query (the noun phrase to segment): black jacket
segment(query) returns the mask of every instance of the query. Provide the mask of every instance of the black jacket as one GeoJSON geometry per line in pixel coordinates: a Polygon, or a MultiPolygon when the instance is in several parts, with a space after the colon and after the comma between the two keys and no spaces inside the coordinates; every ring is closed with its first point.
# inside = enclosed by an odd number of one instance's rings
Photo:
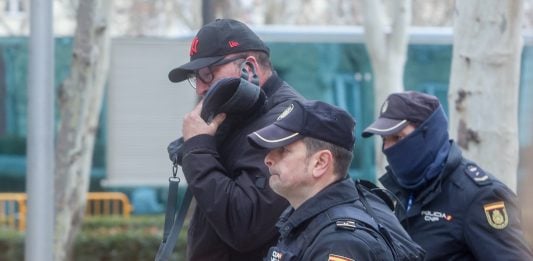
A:
{"type": "Polygon", "coordinates": [[[268,170],[263,162],[267,152],[252,148],[245,138],[248,134],[272,123],[285,108],[288,100],[303,99],[299,94],[274,74],[267,81],[263,87],[268,99],[264,112],[253,120],[246,122],[239,122],[219,128],[215,137],[208,135],[199,135],[191,138],[183,144],[183,158],[182,163],[183,171],[197,204],[189,228],[187,254],[189,260],[244,260],[248,261],[261,260],[266,254],[269,247],[275,244],[278,234],[275,228],[275,224],[279,216],[288,205],[287,201],[273,192],[268,185],[268,170]]]}
{"type": "MultiPolygon", "coordinates": [[[[347,178],[327,187],[316,195],[305,202],[295,211],[291,206],[284,212],[277,225],[281,235],[277,246],[272,247],[264,260],[275,260],[290,261],[301,260],[305,261],[316,260],[355,260],[359,261],[372,260],[393,260],[391,249],[387,245],[382,236],[378,234],[376,230],[359,221],[372,219],[365,211],[353,181],[347,178]]],[[[381,201],[372,201],[373,207],[382,209],[381,213],[389,212],[388,218],[384,218],[382,222],[387,222],[387,227],[408,237],[390,209],[381,201]]]]}
{"type": "Polygon", "coordinates": [[[485,172],[474,163],[463,158],[460,150],[453,142],[445,166],[440,175],[415,196],[411,208],[406,212],[410,192],[402,189],[389,171],[380,179],[381,183],[395,194],[404,205],[397,210],[396,215],[411,237],[426,250],[426,260],[533,260],[533,257],[524,239],[520,221],[521,215],[516,195],[509,188],[489,174],[485,172]]]}

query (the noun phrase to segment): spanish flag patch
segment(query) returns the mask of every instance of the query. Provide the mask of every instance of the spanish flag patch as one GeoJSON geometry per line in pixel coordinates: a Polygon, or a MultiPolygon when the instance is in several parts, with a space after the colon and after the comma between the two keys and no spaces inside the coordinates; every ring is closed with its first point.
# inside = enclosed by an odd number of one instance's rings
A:
{"type": "Polygon", "coordinates": [[[353,259],[349,258],[333,254],[329,254],[328,261],[356,261],[353,259]]]}
{"type": "Polygon", "coordinates": [[[499,201],[497,202],[486,204],[484,205],[484,209],[488,223],[490,226],[496,229],[504,229],[508,224],[508,218],[504,202],[503,201],[499,201]]]}

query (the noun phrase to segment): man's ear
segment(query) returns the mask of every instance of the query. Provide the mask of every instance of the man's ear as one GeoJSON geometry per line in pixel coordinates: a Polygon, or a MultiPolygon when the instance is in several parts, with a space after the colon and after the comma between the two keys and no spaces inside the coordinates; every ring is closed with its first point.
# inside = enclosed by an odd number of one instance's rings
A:
{"type": "Polygon", "coordinates": [[[325,174],[329,172],[332,172],[333,164],[333,156],[330,150],[320,150],[313,155],[312,168],[313,177],[318,178],[325,174]]]}
{"type": "MultiPolygon", "coordinates": [[[[251,82],[259,86],[260,84],[260,74],[262,69],[255,56],[249,55],[244,62],[246,65],[245,69],[249,71],[250,78],[246,80],[251,82]]],[[[242,69],[241,67],[241,71],[242,73],[242,69]]]]}

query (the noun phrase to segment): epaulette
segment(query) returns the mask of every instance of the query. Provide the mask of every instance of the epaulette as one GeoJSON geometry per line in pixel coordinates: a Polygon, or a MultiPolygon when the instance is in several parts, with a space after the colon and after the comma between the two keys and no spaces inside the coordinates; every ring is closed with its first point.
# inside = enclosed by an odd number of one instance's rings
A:
{"type": "Polygon", "coordinates": [[[347,230],[354,231],[356,230],[356,225],[355,221],[351,220],[338,220],[337,222],[336,220],[336,225],[337,229],[347,230]]]}
{"type": "Polygon", "coordinates": [[[464,171],[466,175],[472,179],[478,186],[482,186],[491,184],[492,182],[491,178],[480,168],[477,165],[470,163],[465,166],[465,167],[464,171]]]}

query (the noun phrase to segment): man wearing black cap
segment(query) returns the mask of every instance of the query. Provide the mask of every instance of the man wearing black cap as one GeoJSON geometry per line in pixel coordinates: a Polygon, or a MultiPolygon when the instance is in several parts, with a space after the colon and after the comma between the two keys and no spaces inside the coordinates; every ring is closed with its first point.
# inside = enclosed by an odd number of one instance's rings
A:
{"type": "MultiPolygon", "coordinates": [[[[354,131],[355,121],[346,111],[331,105],[318,101],[299,102],[295,101],[279,116],[276,122],[248,135],[249,142],[256,147],[269,150],[264,161],[270,172],[269,184],[275,192],[287,199],[291,206],[284,211],[277,225],[281,235],[277,246],[271,248],[265,260],[359,260],[393,260],[393,250],[388,245],[391,241],[381,234],[376,223],[378,218],[367,213],[372,209],[373,213],[379,213],[384,226],[397,236],[390,240],[395,240],[399,237],[408,242],[412,242],[395,217],[391,209],[380,199],[369,193],[363,196],[363,191],[356,187],[353,180],[347,176],[352,157],[352,152],[355,141],[354,131]],[[363,197],[369,200],[362,201],[363,197]]],[[[407,245],[419,248],[415,243],[407,245]]],[[[412,256],[410,260],[420,260],[412,256]]],[[[423,254],[417,257],[423,259],[423,254]]]]}
{"type": "Polygon", "coordinates": [[[439,100],[433,96],[417,92],[392,93],[382,105],[379,118],[364,130],[362,137],[369,137],[375,134],[383,138],[383,151],[389,163],[384,176],[380,178],[382,184],[399,198],[396,215],[406,230],[427,252],[427,260],[533,260],[533,256],[523,236],[520,219],[521,215],[516,196],[511,190],[489,173],[485,172],[473,162],[462,157],[460,149],[448,136],[448,121],[439,100]]]}
{"type": "MultiPolygon", "coordinates": [[[[263,162],[266,152],[253,149],[246,141],[246,134],[272,123],[287,106],[286,101],[303,98],[297,93],[273,71],[269,57],[269,49],[261,39],[243,23],[229,19],[219,19],[202,27],[193,40],[190,49],[190,62],[171,70],[168,77],[172,82],[189,81],[203,100],[184,119],[182,132],[184,142],[180,149],[182,170],[197,204],[188,230],[187,249],[188,260],[261,260],[270,246],[276,242],[278,234],[275,228],[275,223],[280,214],[288,205],[286,200],[274,193],[266,183],[268,171],[263,162]],[[260,100],[260,106],[253,106],[254,110],[234,115],[230,111],[238,111],[243,108],[230,108],[226,111],[218,109],[218,104],[236,104],[228,107],[240,106],[249,102],[225,102],[233,89],[220,82],[239,83],[239,79],[260,86],[261,93],[265,98],[260,100]],[[205,114],[210,115],[207,120],[201,117],[205,114]],[[218,92],[209,92],[210,89],[218,92]]],[[[255,95],[242,95],[235,100],[246,99],[255,95]]]]}

